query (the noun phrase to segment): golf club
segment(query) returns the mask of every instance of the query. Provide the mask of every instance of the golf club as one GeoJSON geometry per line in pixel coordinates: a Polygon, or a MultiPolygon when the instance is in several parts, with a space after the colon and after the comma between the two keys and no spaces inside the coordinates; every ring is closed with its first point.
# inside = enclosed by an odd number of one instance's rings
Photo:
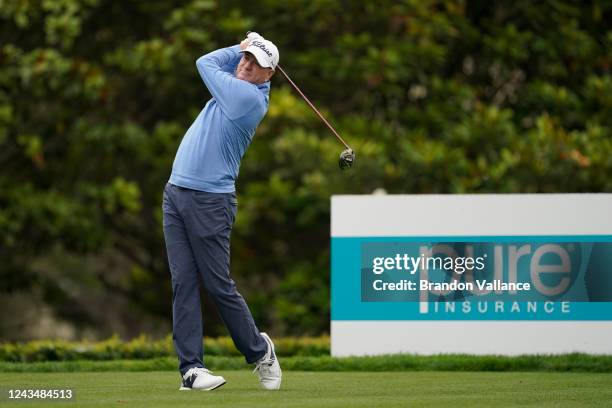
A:
{"type": "Polygon", "coordinates": [[[307,103],[311,108],[332,132],[336,137],[346,148],[345,150],[341,152],[339,159],[339,165],[340,169],[344,170],[350,168],[354,164],[355,158],[355,154],[353,150],[343,139],[337,132],[333,127],[323,116],[304,94],[294,82],[290,78],[280,65],[277,65],[277,68],[283,75],[287,80],[307,103]]]}
{"type": "MultiPolygon", "coordinates": [[[[343,145],[347,148],[341,152],[339,159],[339,166],[341,170],[343,170],[351,168],[355,161],[355,153],[352,148],[348,145],[333,127],[323,116],[299,88],[291,79],[286,72],[282,69],[280,65],[277,65],[277,68],[287,80],[307,103],[310,107],[343,145]]],[[[247,32],[247,37],[251,32],[251,31],[247,32]]]]}

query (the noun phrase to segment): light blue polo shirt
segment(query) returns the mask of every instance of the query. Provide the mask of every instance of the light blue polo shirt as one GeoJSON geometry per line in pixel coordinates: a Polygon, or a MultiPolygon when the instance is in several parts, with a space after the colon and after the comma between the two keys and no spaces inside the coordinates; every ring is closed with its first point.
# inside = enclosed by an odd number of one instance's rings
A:
{"type": "Polygon", "coordinates": [[[199,58],[196,63],[199,73],[212,96],[184,135],[175,157],[169,182],[177,186],[214,193],[226,193],[235,191],[235,181],[238,175],[241,160],[252,140],[256,129],[268,110],[270,85],[269,81],[259,85],[238,79],[234,76],[236,68],[242,56],[239,45],[214,51],[199,58]]]}

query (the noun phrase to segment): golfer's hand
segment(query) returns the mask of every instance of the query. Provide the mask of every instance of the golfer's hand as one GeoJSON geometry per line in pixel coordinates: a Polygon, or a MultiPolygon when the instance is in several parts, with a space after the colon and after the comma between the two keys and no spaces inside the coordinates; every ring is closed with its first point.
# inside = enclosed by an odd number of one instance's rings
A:
{"type": "Polygon", "coordinates": [[[249,31],[248,33],[247,31],[247,38],[251,40],[251,41],[254,40],[259,39],[263,40],[265,38],[259,34],[260,33],[254,32],[249,31]]]}
{"type": "Polygon", "coordinates": [[[255,32],[248,32],[247,34],[247,38],[243,40],[240,44],[240,48],[243,50],[249,46],[252,41],[258,39],[262,40],[265,38],[259,34],[255,32]]]}

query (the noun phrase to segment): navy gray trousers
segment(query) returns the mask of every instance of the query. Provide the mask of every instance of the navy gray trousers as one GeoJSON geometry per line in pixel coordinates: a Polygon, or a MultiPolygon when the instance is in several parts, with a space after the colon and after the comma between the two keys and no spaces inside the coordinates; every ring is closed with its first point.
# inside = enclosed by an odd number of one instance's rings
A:
{"type": "Polygon", "coordinates": [[[172,281],[173,299],[173,340],[178,357],[181,374],[193,367],[203,367],[203,329],[200,294],[200,280],[207,294],[214,302],[237,348],[245,357],[247,363],[254,363],[267,353],[267,345],[256,326],[249,308],[230,277],[230,237],[237,210],[237,202],[235,193],[210,193],[183,188],[168,183],[165,187],[163,197],[163,229],[172,281]]]}

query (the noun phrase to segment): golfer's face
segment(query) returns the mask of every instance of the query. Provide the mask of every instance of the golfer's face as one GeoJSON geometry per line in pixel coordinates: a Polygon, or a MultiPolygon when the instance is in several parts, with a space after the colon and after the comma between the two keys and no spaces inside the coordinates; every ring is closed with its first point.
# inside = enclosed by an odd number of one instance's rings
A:
{"type": "Polygon", "coordinates": [[[254,56],[248,52],[244,52],[241,61],[240,61],[236,70],[236,78],[255,84],[260,84],[269,80],[273,73],[273,69],[261,67],[254,56]]]}

